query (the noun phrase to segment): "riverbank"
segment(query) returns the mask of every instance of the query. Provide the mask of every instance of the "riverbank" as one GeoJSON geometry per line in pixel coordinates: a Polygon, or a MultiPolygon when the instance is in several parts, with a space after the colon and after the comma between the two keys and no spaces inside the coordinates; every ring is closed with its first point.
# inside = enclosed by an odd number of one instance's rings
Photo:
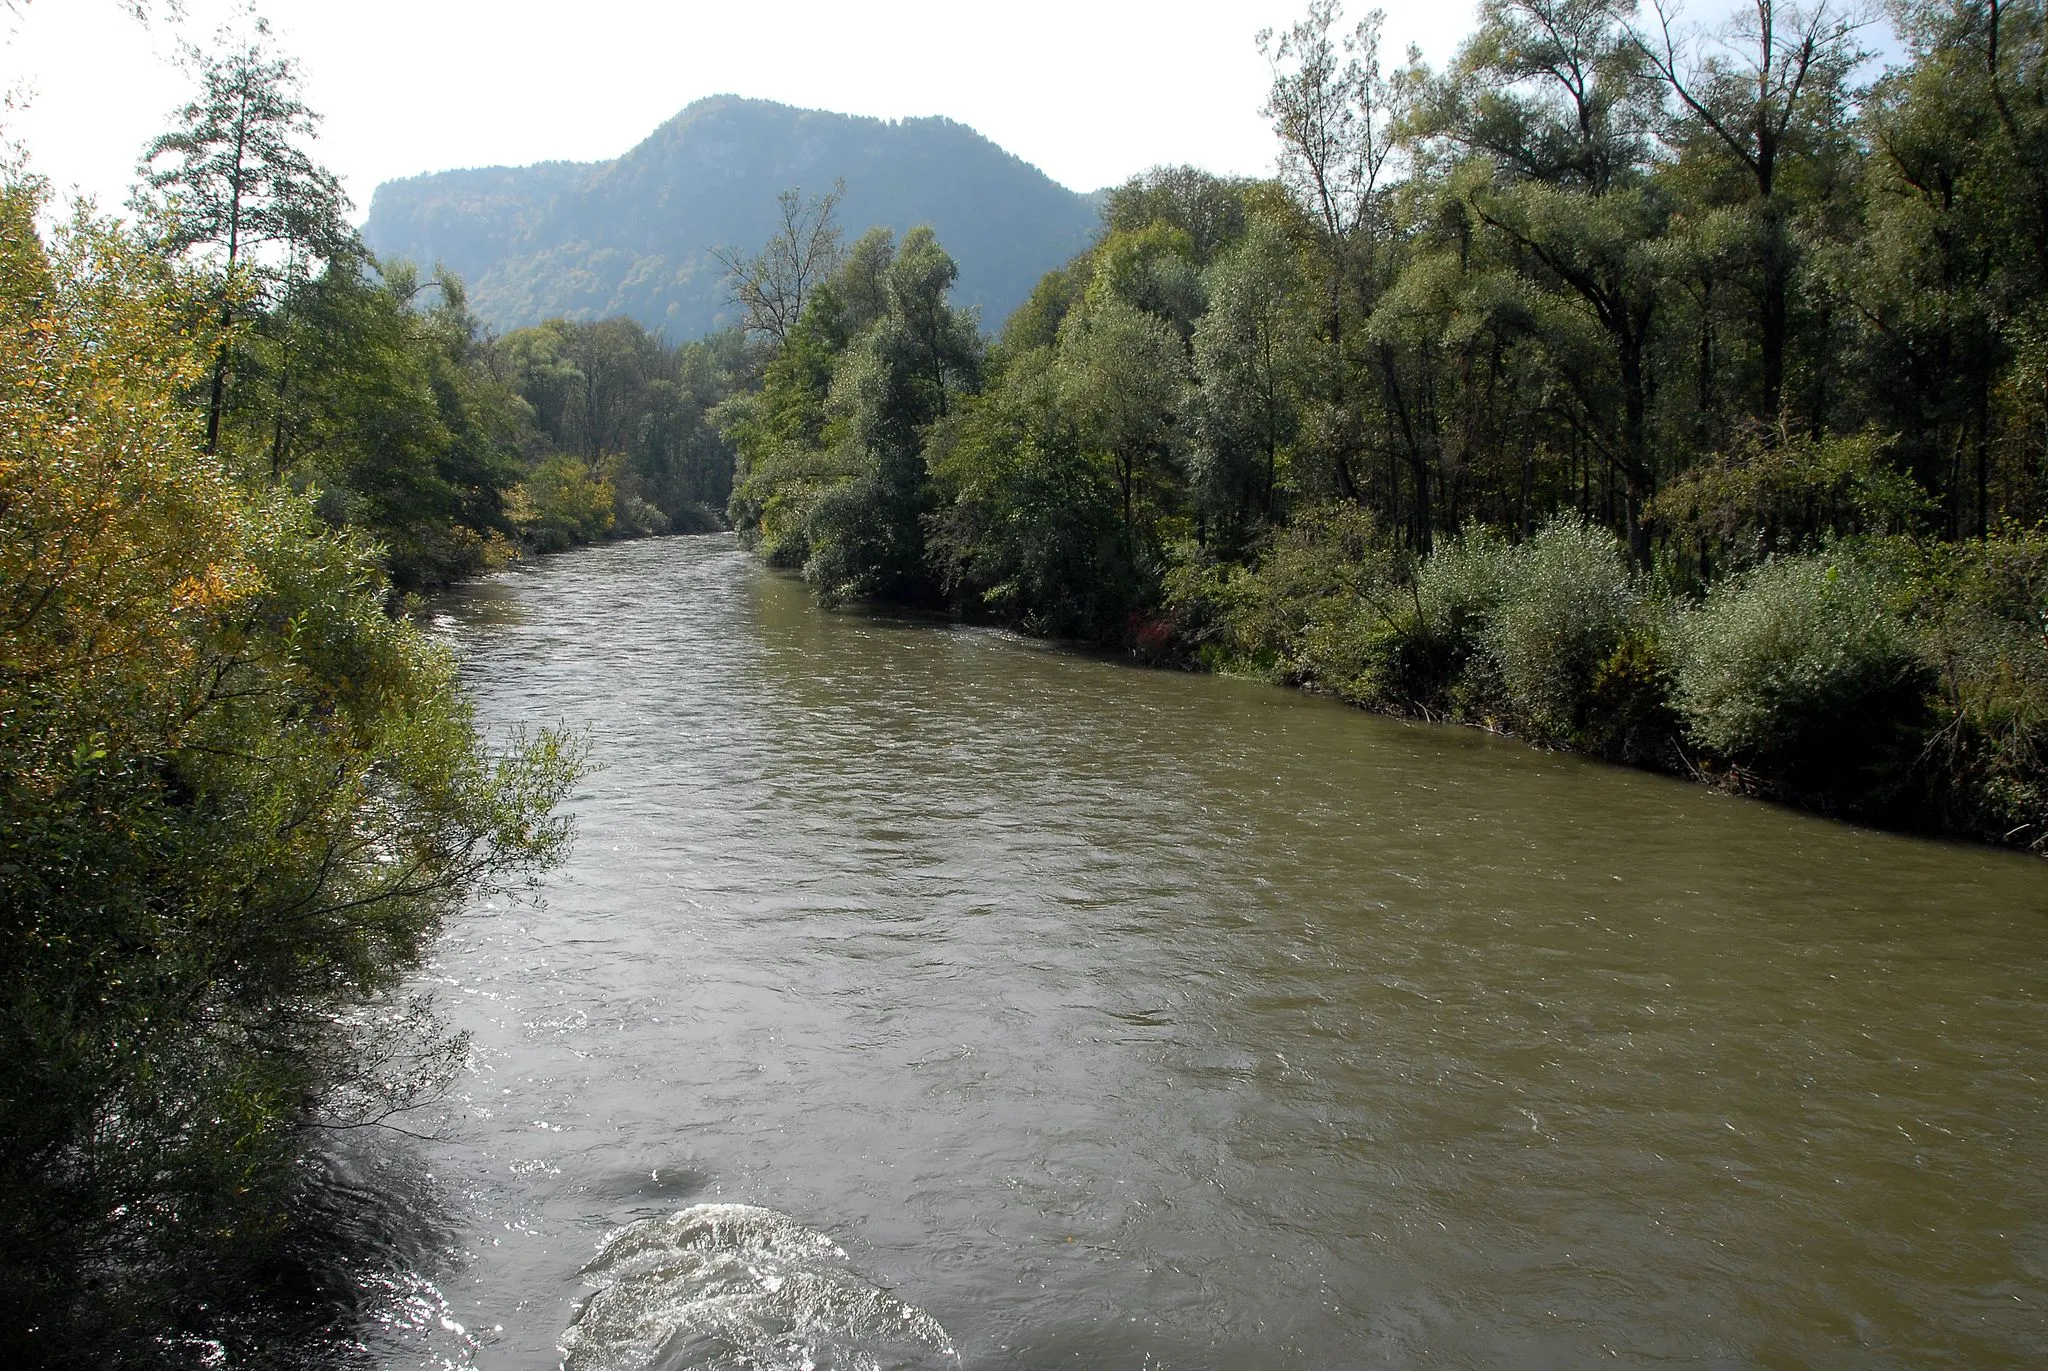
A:
{"type": "Polygon", "coordinates": [[[2041,617],[2048,596],[2048,537],[2031,530],[1973,543],[1928,545],[1897,539],[1846,540],[1817,553],[1765,559],[1696,595],[1674,594],[1659,577],[1631,572],[1619,539],[1577,521],[1558,521],[1523,543],[1475,527],[1419,559],[1386,545],[1363,512],[1333,506],[1296,521],[1252,567],[1192,564],[1170,574],[1164,610],[1133,625],[1133,651],[1154,661],[1246,675],[1315,691],[1381,714],[1473,725],[1538,746],[1689,778],[1702,784],[1875,825],[2043,852],[2048,849],[2048,648],[2041,617]]]}

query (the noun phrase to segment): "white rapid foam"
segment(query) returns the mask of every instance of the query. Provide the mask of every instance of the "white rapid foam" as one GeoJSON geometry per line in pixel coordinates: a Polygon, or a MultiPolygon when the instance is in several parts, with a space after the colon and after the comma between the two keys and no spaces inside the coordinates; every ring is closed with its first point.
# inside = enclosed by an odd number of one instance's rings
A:
{"type": "Polygon", "coordinates": [[[959,1360],[946,1331],[928,1314],[897,1299],[852,1269],[846,1253],[830,1239],[771,1209],[737,1204],[698,1204],[665,1218],[639,1221],[612,1234],[583,1274],[598,1290],[586,1301],[561,1339],[565,1371],[956,1371],[959,1360]]]}

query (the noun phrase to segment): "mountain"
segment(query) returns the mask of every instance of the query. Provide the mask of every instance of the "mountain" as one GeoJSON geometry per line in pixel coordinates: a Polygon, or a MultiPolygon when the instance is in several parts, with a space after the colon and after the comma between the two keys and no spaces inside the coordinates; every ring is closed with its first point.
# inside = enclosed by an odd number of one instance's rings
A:
{"type": "Polygon", "coordinates": [[[592,319],[625,314],[679,342],[737,321],[713,248],[731,246],[752,254],[775,232],[778,193],[797,186],[808,196],[846,184],[837,217],[849,240],[876,224],[901,232],[928,222],[961,267],[955,303],[981,307],[985,328],[996,329],[1044,273],[1085,247],[1098,224],[1098,197],[1072,192],[966,126],[938,117],[886,121],[719,95],[693,103],[622,157],[604,163],[553,163],[438,172],[385,183],[374,192],[363,238],[378,256],[447,265],[468,283],[472,306],[491,326],[504,331],[558,316],[592,319]]]}

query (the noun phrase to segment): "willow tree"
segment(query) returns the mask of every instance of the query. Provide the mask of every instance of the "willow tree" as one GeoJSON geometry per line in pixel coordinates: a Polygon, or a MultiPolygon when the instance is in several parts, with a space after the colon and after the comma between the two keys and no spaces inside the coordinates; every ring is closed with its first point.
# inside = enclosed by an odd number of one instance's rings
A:
{"type": "Polygon", "coordinates": [[[1556,369],[1573,396],[1579,429],[1623,478],[1623,520],[1633,559],[1646,566],[1650,549],[1641,516],[1657,482],[1649,431],[1655,329],[1665,285],[1659,247],[1673,216],[1668,195],[1652,176],[1650,133],[1659,111],[1645,98],[1647,65],[1633,34],[1606,0],[1486,0],[1478,28],[1437,91],[1429,121],[1445,140],[1479,163],[1453,190],[1464,211],[1495,239],[1515,272],[1562,303],[1562,329],[1540,329],[1556,369]],[[1597,351],[1583,347],[1577,336],[1589,331],[1605,342],[1597,351]]]}
{"type": "Polygon", "coordinates": [[[1191,490],[1204,541],[1214,538],[1224,551],[1239,551],[1257,522],[1274,520],[1284,452],[1292,447],[1299,425],[1299,395],[1308,359],[1296,298],[1300,287],[1298,262],[1282,232],[1268,221],[1256,218],[1235,249],[1212,265],[1206,275],[1209,308],[1196,325],[1191,346],[1195,386],[1188,399],[1191,490]]]}
{"type": "Polygon", "coordinates": [[[1853,8],[1825,0],[1804,5],[1778,0],[1751,0],[1716,31],[1686,30],[1677,23],[1677,6],[1653,0],[1653,21],[1628,28],[1629,41],[1671,97],[1678,119],[1668,135],[1680,148],[1722,163],[1740,189],[1733,198],[1750,223],[1756,305],[1755,326],[1760,372],[1757,417],[1775,421],[1783,407],[1795,272],[1802,247],[1795,223],[1795,198],[1787,189],[1803,164],[1842,148],[1852,108],[1849,78],[1866,56],[1856,41],[1863,19],[1853,8]]]}

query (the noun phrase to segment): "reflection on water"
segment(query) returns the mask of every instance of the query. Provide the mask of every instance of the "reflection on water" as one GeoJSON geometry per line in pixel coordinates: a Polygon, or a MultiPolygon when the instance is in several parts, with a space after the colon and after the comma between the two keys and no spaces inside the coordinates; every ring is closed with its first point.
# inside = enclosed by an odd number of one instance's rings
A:
{"type": "Polygon", "coordinates": [[[453,925],[429,977],[475,1040],[475,1063],[422,1157],[453,1220],[455,1257],[435,1274],[461,1336],[379,1350],[382,1365],[548,1366],[610,1313],[590,1265],[609,1235],[664,1233],[695,1205],[760,1205],[849,1254],[830,1277],[933,1319],[969,1368],[1540,1367],[2038,1365],[2048,1344],[2048,1108],[2039,1067],[2048,1017],[2048,886],[2037,862],[1841,827],[1457,730],[1405,726],[1248,683],[1125,668],[985,631],[822,613],[723,539],[669,539],[571,553],[436,602],[493,727],[585,725],[602,767],[577,793],[578,849],[538,903],[483,905],[453,925]]]}

